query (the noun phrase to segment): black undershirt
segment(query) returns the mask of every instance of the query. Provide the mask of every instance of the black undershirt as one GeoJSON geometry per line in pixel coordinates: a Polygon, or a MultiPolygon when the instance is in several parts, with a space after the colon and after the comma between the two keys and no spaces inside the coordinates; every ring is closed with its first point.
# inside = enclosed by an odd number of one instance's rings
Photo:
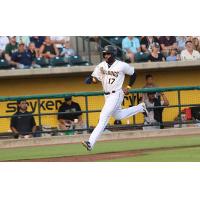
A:
{"type": "Polygon", "coordinates": [[[133,85],[136,79],[136,73],[134,73],[134,74],[130,76],[129,84],[127,85],[132,86],[133,85]]]}

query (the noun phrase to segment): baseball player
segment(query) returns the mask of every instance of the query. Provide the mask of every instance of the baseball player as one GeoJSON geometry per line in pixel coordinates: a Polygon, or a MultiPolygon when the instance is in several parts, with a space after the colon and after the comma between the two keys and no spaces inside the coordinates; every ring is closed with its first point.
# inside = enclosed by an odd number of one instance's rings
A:
{"type": "Polygon", "coordinates": [[[96,67],[92,74],[85,79],[85,84],[97,83],[97,81],[103,82],[102,83],[105,99],[105,103],[100,114],[99,122],[91,134],[89,140],[82,142],[83,146],[87,148],[88,151],[91,151],[93,149],[94,145],[104,130],[111,116],[118,120],[129,117],[143,111],[145,115],[148,115],[148,112],[144,103],[140,103],[139,105],[131,107],[124,109],[121,108],[121,104],[125,95],[129,94],[129,90],[135,81],[136,75],[133,67],[126,63],[116,59],[116,48],[110,45],[104,47],[103,52],[103,57],[105,61],[102,62],[98,65],[96,67]],[[128,86],[122,90],[123,81],[124,83],[125,74],[130,75],[130,78],[128,86]]]}

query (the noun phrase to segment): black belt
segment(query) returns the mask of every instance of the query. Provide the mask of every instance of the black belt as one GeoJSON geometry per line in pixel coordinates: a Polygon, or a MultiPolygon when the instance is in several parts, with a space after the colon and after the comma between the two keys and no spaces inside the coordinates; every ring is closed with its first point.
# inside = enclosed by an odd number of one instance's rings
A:
{"type": "Polygon", "coordinates": [[[112,93],[115,93],[117,91],[112,91],[110,92],[104,92],[105,95],[108,95],[112,93]]]}

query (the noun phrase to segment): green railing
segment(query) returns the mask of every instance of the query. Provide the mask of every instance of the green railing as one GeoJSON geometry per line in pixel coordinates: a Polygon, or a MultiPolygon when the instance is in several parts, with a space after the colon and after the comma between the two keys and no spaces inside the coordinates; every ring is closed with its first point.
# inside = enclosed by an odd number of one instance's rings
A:
{"type": "MultiPolygon", "coordinates": [[[[86,109],[81,112],[86,114],[86,126],[87,124],[86,130],[90,130],[89,118],[89,114],[91,113],[98,112],[102,111],[100,109],[94,110],[89,110],[88,101],[88,97],[95,96],[103,96],[103,92],[101,91],[98,91],[94,92],[76,92],[72,93],[52,94],[35,95],[19,96],[15,96],[9,97],[1,96],[0,98],[0,102],[10,101],[25,100],[37,100],[38,104],[38,111],[37,109],[38,114],[33,114],[34,116],[38,116],[39,120],[39,127],[41,127],[42,126],[41,117],[45,115],[57,115],[58,113],[59,112],[47,113],[42,113],[41,110],[41,100],[44,99],[50,99],[63,98],[70,95],[70,96],[77,97],[84,97],[85,99],[85,108],[86,109]]],[[[179,127],[183,126],[182,125],[182,121],[180,116],[181,114],[181,108],[184,107],[188,106],[192,107],[196,106],[200,106],[200,102],[196,103],[181,104],[181,91],[185,91],[200,90],[200,86],[183,86],[181,87],[166,87],[154,88],[134,89],[130,90],[130,94],[137,94],[151,92],[177,92],[177,104],[168,106],[167,108],[178,108],[179,117],[178,121],[179,123],[179,127]]],[[[12,116],[0,116],[0,118],[9,118],[12,116]]],[[[137,126],[137,124],[132,124],[132,126],[137,126]]],[[[165,106],[161,106],[159,107],[163,107],[165,106]]]]}
{"type": "MultiPolygon", "coordinates": [[[[101,96],[104,94],[103,91],[97,91],[93,92],[76,92],[68,93],[50,94],[34,95],[18,96],[14,96],[10,97],[0,96],[0,101],[13,101],[23,99],[29,100],[34,99],[42,99],[59,98],[63,98],[70,95],[71,96],[77,97],[80,96],[101,96]]],[[[130,93],[139,93],[156,92],[162,92],[175,91],[194,90],[200,90],[200,86],[179,86],[177,87],[166,87],[152,88],[134,89],[130,90],[130,93]]]]}

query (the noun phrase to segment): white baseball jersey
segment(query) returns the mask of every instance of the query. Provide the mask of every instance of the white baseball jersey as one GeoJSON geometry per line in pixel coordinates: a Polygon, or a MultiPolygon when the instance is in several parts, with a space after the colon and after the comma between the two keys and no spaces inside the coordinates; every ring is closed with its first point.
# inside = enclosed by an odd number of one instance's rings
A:
{"type": "Polygon", "coordinates": [[[105,103],[100,114],[99,120],[97,125],[91,134],[89,140],[88,140],[92,149],[97,140],[100,136],[105,128],[111,116],[115,117],[114,118],[119,120],[135,115],[140,112],[144,112],[143,105],[142,103],[136,106],[129,107],[129,108],[122,109],[121,104],[124,98],[124,93],[122,90],[122,86],[124,81],[125,75],[126,74],[131,76],[134,72],[134,68],[132,67],[128,64],[124,62],[117,60],[109,67],[108,68],[108,64],[105,61],[100,63],[95,69],[93,73],[92,72],[92,76],[96,78],[103,83],[102,84],[102,85],[105,92],[110,92],[110,94],[105,95],[105,103]],[[116,92],[111,92],[114,91],[116,92]]]}
{"type": "Polygon", "coordinates": [[[121,89],[124,81],[125,75],[125,74],[130,75],[132,75],[134,72],[134,68],[132,67],[128,64],[124,62],[118,60],[114,60],[116,61],[109,67],[108,68],[108,64],[104,61],[97,65],[93,73],[92,72],[92,76],[97,78],[98,80],[102,82],[103,89],[106,93],[107,92],[117,91],[121,89]]]}

